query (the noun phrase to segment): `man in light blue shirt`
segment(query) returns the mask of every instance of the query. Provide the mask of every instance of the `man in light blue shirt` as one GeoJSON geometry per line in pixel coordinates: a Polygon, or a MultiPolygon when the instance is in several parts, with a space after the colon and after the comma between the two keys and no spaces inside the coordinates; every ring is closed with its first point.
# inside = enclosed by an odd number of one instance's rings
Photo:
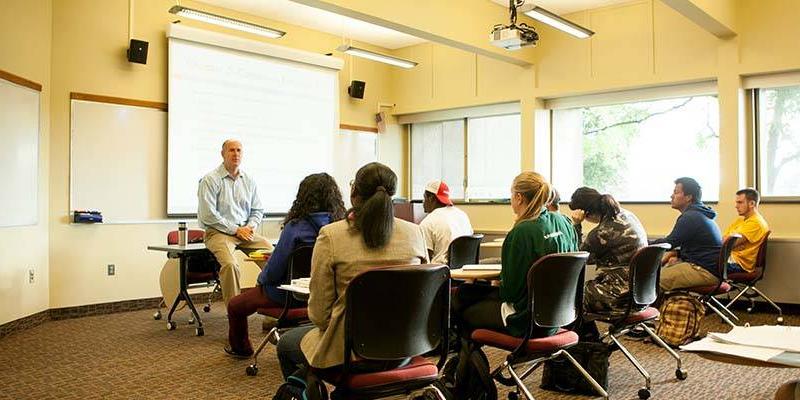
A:
{"type": "Polygon", "coordinates": [[[240,271],[234,252],[237,247],[251,249],[271,249],[272,245],[266,239],[255,233],[255,229],[262,222],[263,210],[257,191],[256,183],[252,177],[239,169],[242,157],[242,144],[235,140],[227,140],[223,143],[221,152],[223,163],[200,180],[198,191],[198,222],[205,231],[205,245],[214,255],[221,266],[219,274],[223,298],[226,305],[230,299],[240,293],[239,277],[240,271]]]}

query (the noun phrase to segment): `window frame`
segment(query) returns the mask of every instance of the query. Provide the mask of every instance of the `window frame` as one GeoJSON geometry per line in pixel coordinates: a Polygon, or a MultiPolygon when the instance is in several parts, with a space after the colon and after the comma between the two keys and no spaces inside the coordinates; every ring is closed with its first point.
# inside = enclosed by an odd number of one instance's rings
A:
{"type": "MultiPolygon", "coordinates": [[[[749,101],[751,102],[749,109],[751,118],[750,125],[752,132],[752,149],[749,153],[752,158],[752,163],[751,163],[753,174],[751,182],[761,196],[760,203],[791,204],[800,204],[800,194],[793,196],[775,196],[765,195],[762,189],[762,178],[761,174],[762,170],[761,163],[762,159],[761,146],[761,134],[760,123],[761,111],[759,105],[759,101],[761,94],[758,92],[763,89],[774,89],[782,86],[758,85],[760,86],[747,89],[749,101]]],[[[796,86],[800,90],[800,83],[793,85],[781,85],[784,86],[796,86]]]]}
{"type": "MultiPolygon", "coordinates": [[[[496,117],[512,115],[520,115],[520,130],[517,134],[521,135],[522,121],[521,114],[521,110],[514,112],[490,113],[486,115],[474,114],[470,114],[457,118],[448,118],[440,120],[426,122],[435,122],[439,123],[451,121],[462,121],[464,130],[463,135],[463,146],[464,150],[463,165],[463,177],[462,187],[465,197],[469,186],[469,161],[470,157],[469,150],[469,119],[496,117]]],[[[409,176],[408,183],[409,202],[422,202],[424,198],[418,199],[414,198],[413,187],[414,183],[413,168],[414,159],[413,154],[413,125],[416,123],[427,123],[421,121],[408,123],[408,172],[409,176]]],[[[452,198],[453,204],[465,204],[469,205],[478,204],[510,204],[510,197],[496,198],[468,198],[452,198]]],[[[522,149],[520,145],[519,150],[521,159],[522,149]]],[[[520,173],[522,169],[520,163],[520,173]]]]}

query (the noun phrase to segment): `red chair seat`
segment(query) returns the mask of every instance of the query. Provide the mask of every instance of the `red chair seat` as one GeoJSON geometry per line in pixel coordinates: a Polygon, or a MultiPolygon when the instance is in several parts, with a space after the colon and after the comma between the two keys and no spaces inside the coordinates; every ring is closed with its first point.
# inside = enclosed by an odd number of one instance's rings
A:
{"type": "Polygon", "coordinates": [[[717,285],[694,287],[686,289],[691,292],[705,295],[710,294],[721,294],[729,292],[731,290],[731,286],[727,282],[723,282],[720,286],[718,290],[715,291],[717,285]]]}
{"type": "MultiPolygon", "coordinates": [[[[301,308],[290,308],[287,313],[284,319],[288,321],[295,321],[308,319],[308,312],[306,306],[301,308]]],[[[283,312],[283,307],[269,307],[267,308],[261,308],[257,309],[257,313],[263,315],[278,319],[283,312]]]]}
{"type": "Polygon", "coordinates": [[[659,313],[658,309],[652,307],[648,307],[643,310],[635,313],[631,313],[623,322],[623,324],[628,325],[636,324],[645,321],[653,319],[658,317],[659,313]]]}
{"type": "MultiPolygon", "coordinates": [[[[576,344],[579,340],[578,335],[572,331],[561,329],[554,335],[547,337],[529,339],[527,342],[527,351],[531,353],[544,352],[551,352],[570,345],[576,344]]],[[[472,332],[471,339],[479,343],[511,351],[515,349],[522,343],[523,339],[491,330],[485,329],[478,329],[472,332]]]]}
{"type": "Polygon", "coordinates": [[[188,271],[186,277],[187,283],[196,283],[213,281],[217,279],[216,273],[212,272],[196,272],[188,271]]]}
{"type": "Polygon", "coordinates": [[[728,273],[728,279],[734,282],[739,283],[746,283],[754,281],[761,276],[761,271],[758,267],[752,272],[728,273]]]}
{"type": "Polygon", "coordinates": [[[418,356],[412,358],[408,365],[400,368],[384,371],[354,374],[344,377],[342,377],[338,368],[332,370],[319,370],[317,371],[325,381],[332,382],[337,382],[337,386],[343,386],[353,390],[385,385],[412,380],[427,379],[438,379],[438,369],[436,365],[423,357],[418,356]]]}

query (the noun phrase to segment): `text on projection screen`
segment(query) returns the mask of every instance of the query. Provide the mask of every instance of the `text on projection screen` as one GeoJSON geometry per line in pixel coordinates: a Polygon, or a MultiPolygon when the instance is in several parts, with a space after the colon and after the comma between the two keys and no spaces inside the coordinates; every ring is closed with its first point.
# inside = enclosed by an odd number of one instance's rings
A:
{"type": "Polygon", "coordinates": [[[198,181],[207,173],[221,164],[221,143],[228,138],[239,139],[243,144],[242,170],[254,177],[265,213],[284,213],[290,208],[300,182],[307,174],[332,171],[332,141],[336,126],[338,107],[336,70],[224,48],[171,38],[169,48],[168,215],[196,214],[198,181]]]}

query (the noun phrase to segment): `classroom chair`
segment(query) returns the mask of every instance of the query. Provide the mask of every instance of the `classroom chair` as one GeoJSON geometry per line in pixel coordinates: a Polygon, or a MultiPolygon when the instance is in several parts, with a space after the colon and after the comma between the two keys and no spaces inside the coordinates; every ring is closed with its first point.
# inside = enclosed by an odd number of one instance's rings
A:
{"type": "Polygon", "coordinates": [[[444,265],[423,264],[373,268],[356,276],[347,287],[346,295],[344,366],[313,371],[319,378],[335,386],[330,399],[374,399],[423,391],[440,400],[445,400],[438,378],[439,371],[446,359],[448,346],[442,346],[447,337],[449,312],[449,268],[444,265]],[[392,370],[374,372],[358,372],[358,363],[364,360],[400,361],[410,359],[406,365],[392,370]],[[437,349],[439,353],[436,365],[421,355],[437,349]]]}
{"type": "MultiPolygon", "coordinates": [[[[210,251],[201,256],[190,257],[188,261],[188,268],[186,276],[186,282],[187,288],[201,288],[214,287],[208,296],[207,301],[203,308],[203,312],[210,312],[213,299],[216,294],[221,292],[221,287],[218,274],[220,266],[210,251]]],[[[187,237],[187,243],[203,243],[204,239],[204,230],[188,230],[187,237]]],[[[178,230],[173,230],[168,233],[167,238],[167,245],[178,245],[178,230]]],[[[153,315],[154,320],[160,320],[162,317],[161,308],[167,306],[162,299],[157,310],[153,315]]],[[[196,321],[193,314],[188,322],[192,324],[196,321]]],[[[168,258],[175,258],[175,256],[168,253],[168,258]]]]}
{"type": "MultiPolygon", "coordinates": [[[[307,297],[288,291],[284,291],[284,307],[258,308],[257,313],[277,320],[276,326],[271,329],[259,345],[253,355],[253,363],[246,367],[246,375],[251,376],[258,375],[258,357],[268,342],[276,344],[280,338],[280,334],[288,329],[308,322],[307,297]]],[[[313,250],[313,245],[304,245],[296,248],[291,254],[289,260],[288,272],[284,284],[290,284],[293,279],[308,278],[311,274],[311,262],[313,250]]]]}
{"type": "Polygon", "coordinates": [[[609,325],[607,332],[601,336],[601,341],[608,337],[645,379],[645,387],[638,390],[639,399],[646,399],[650,397],[651,383],[650,375],[624,345],[618,340],[619,336],[623,335],[635,327],[641,327],[660,346],[666,350],[677,362],[675,374],[679,380],[685,380],[689,374],[682,368],[682,361],[679,355],[672,349],[647,326],[645,322],[654,320],[659,317],[659,310],[650,306],[658,297],[658,284],[660,276],[661,260],[665,252],[672,247],[666,243],[647,246],[637,251],[631,259],[629,269],[629,291],[625,300],[629,307],[623,316],[612,316],[599,313],[586,313],[584,318],[588,321],[602,321],[609,325]]]}
{"type": "Polygon", "coordinates": [[[733,234],[727,237],[723,242],[721,246],[718,261],[717,275],[718,283],[708,286],[694,287],[678,290],[675,292],[685,291],[693,295],[705,306],[709,308],[713,311],[726,323],[732,327],[736,326],[729,317],[738,320],[738,317],[722,304],[715,296],[730,293],[732,286],[728,283],[727,268],[728,260],[732,250],[741,235],[733,234]]]}
{"type": "Polygon", "coordinates": [[[759,281],[763,279],[766,269],[766,262],[768,241],[771,231],[768,231],[762,243],[759,248],[754,271],[750,272],[734,273],[728,274],[728,281],[731,285],[733,290],[738,291],[737,295],[724,306],[728,311],[734,303],[743,296],[749,300],[750,304],[746,311],[749,313],[753,311],[755,304],[754,299],[760,297],[777,310],[778,316],[776,321],[778,325],[782,325],[784,321],[781,308],[755,286],[759,281]],[[749,293],[751,291],[755,292],[755,294],[749,293]]]}
{"type": "Polygon", "coordinates": [[[590,253],[584,252],[549,254],[537,260],[529,270],[527,275],[528,301],[531,308],[528,333],[522,339],[505,333],[486,329],[475,329],[471,335],[471,341],[479,347],[485,345],[501,349],[510,352],[504,362],[492,371],[491,375],[496,381],[507,386],[516,386],[516,390],[508,398],[519,398],[521,393],[527,400],[533,400],[533,396],[523,382],[543,362],[563,356],[570,362],[604,399],[609,398],[607,393],[566,350],[579,342],[579,336],[575,332],[563,328],[576,320],[582,308],[585,265],[590,253]],[[560,328],[555,335],[547,337],[531,338],[531,332],[535,327],[550,328],[560,328]],[[510,374],[511,380],[501,375],[504,370],[510,374]],[[516,368],[524,365],[528,367],[520,373],[516,368]]]}
{"type": "Polygon", "coordinates": [[[484,236],[483,234],[472,234],[474,235],[462,236],[457,238],[450,243],[448,251],[448,266],[452,269],[459,269],[468,264],[479,264],[479,258],[480,244],[484,236]]]}

